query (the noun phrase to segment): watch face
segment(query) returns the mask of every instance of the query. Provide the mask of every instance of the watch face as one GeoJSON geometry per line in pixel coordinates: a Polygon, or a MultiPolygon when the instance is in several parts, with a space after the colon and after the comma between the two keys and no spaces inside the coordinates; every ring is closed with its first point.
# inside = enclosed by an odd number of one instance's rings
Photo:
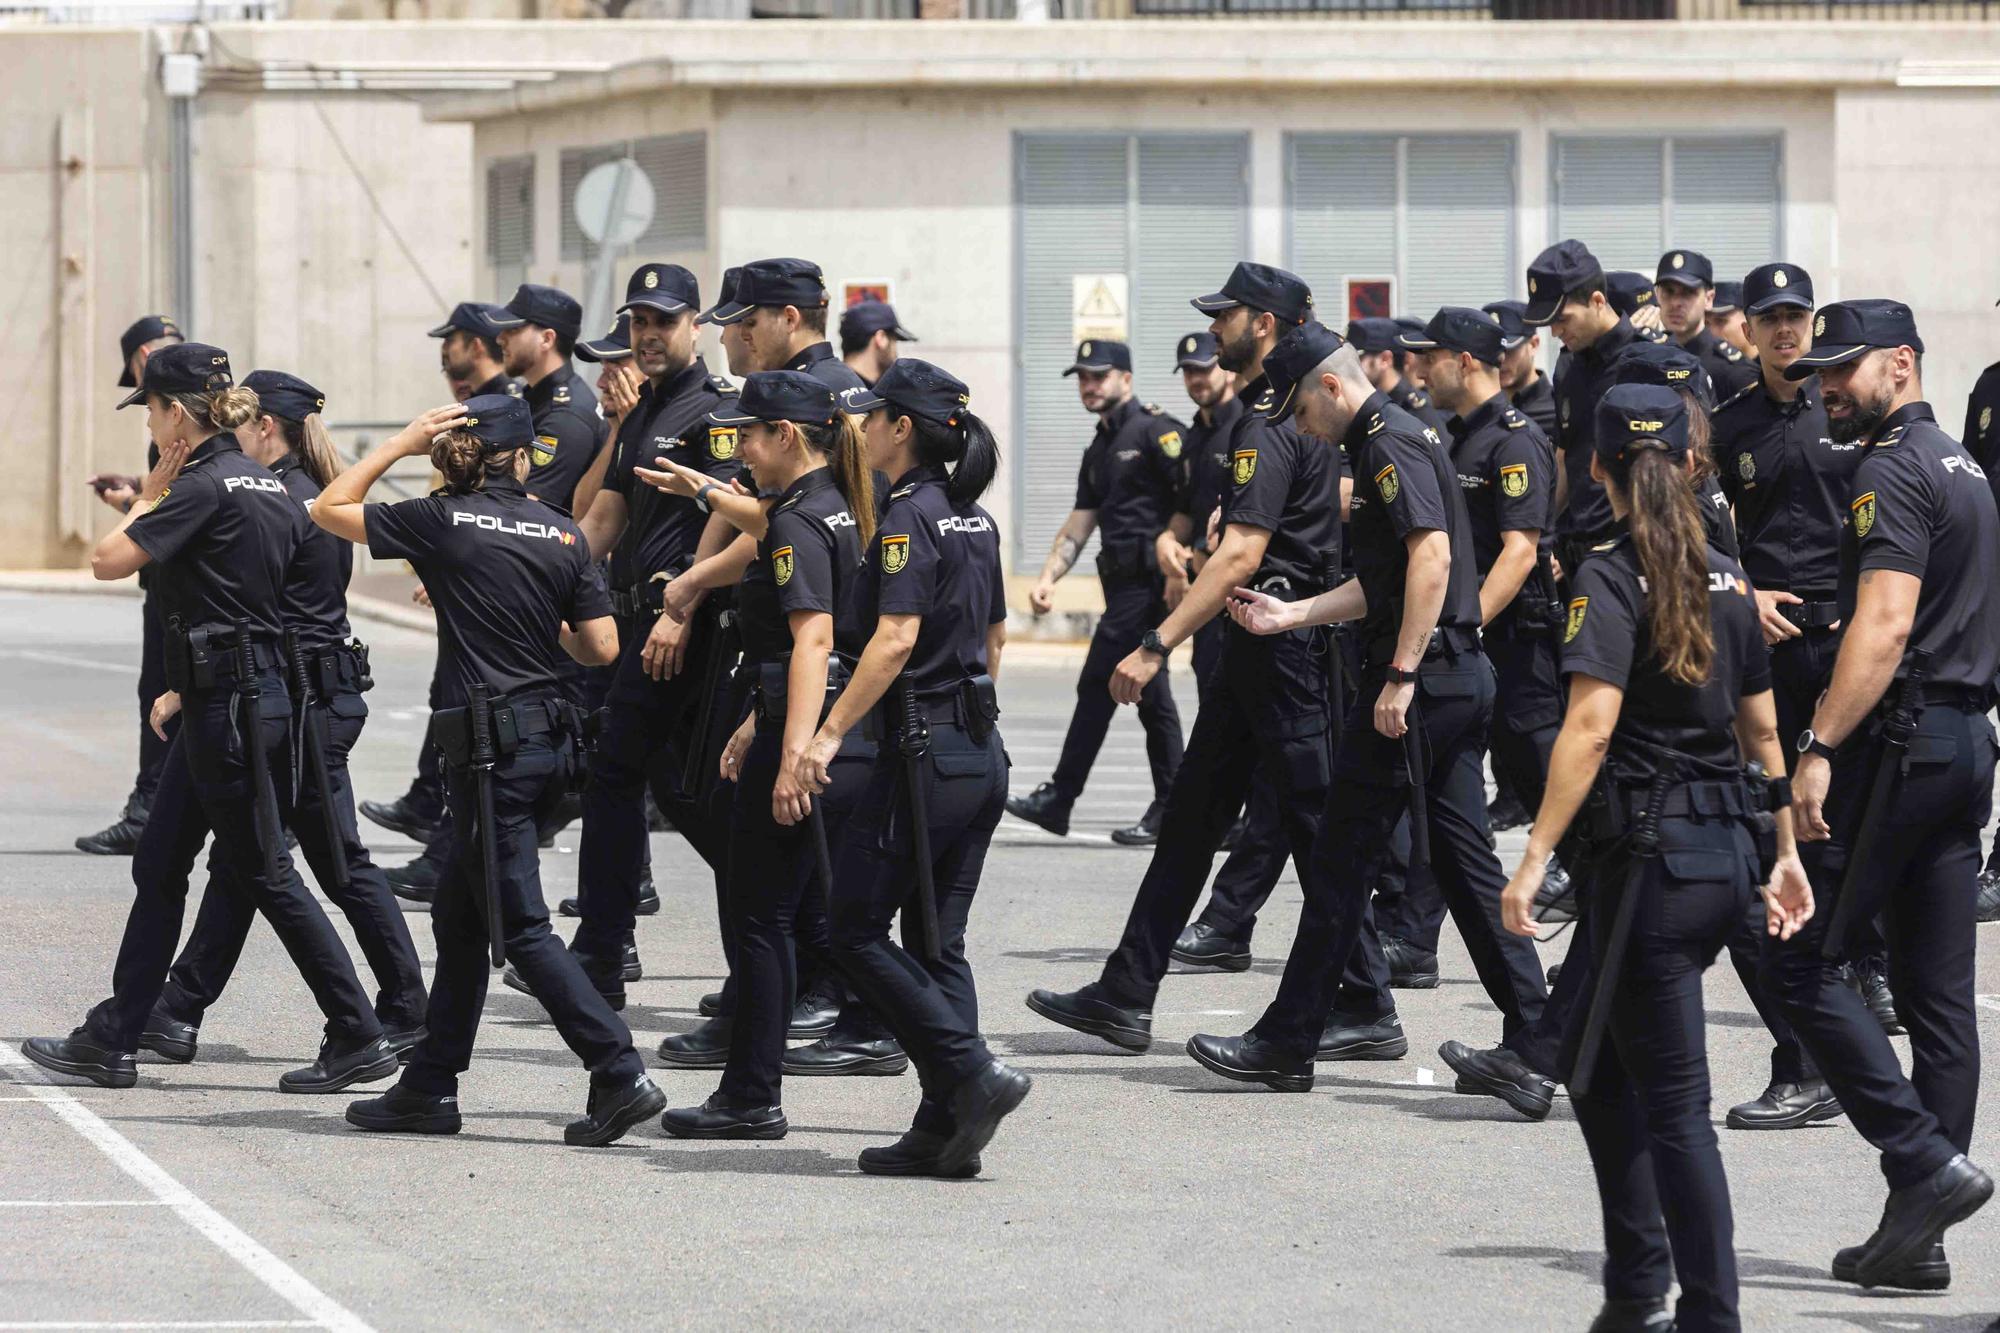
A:
{"type": "Polygon", "coordinates": [[[1814,732],[1809,729],[1800,734],[1796,743],[1797,752],[1803,754],[1808,752],[1816,738],[1814,732]]]}

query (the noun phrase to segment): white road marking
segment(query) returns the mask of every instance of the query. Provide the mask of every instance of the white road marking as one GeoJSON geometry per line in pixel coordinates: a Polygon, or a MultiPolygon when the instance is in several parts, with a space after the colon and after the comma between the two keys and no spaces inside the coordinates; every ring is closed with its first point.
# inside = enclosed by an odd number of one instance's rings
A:
{"type": "Polygon", "coordinates": [[[1419,1066],[1412,1083],[1418,1086],[1434,1086],[1436,1081],[1433,1071],[1427,1067],[1419,1066]]]}
{"type": "Polygon", "coordinates": [[[1211,1009],[1195,1011],[1174,1011],[1158,1012],[1154,1013],[1154,1018],[1188,1016],[1211,1017],[1231,1017],[1242,1016],[1244,1011],[1225,1009],[1211,1009]]]}
{"type": "MultiPolygon", "coordinates": [[[[18,1083],[155,1197],[308,1319],[302,1323],[266,1323],[234,1325],[244,1327],[322,1327],[342,1333],[373,1333],[370,1325],[327,1295],[176,1180],[137,1147],[64,1089],[47,1083],[18,1083]]],[[[4,1328],[212,1327],[205,1322],[181,1325],[94,1323],[0,1325],[4,1328]]],[[[40,1069],[8,1043],[0,1042],[0,1066],[40,1076],[40,1069]]]]}
{"type": "Polygon", "coordinates": [[[1993,1010],[2000,1011],[2000,995],[1975,995],[1976,1004],[1993,1010]]]}
{"type": "Polygon", "coordinates": [[[4,655],[58,665],[101,670],[136,676],[140,674],[140,668],[125,662],[94,659],[36,649],[15,648],[0,651],[0,655],[4,655]]]}

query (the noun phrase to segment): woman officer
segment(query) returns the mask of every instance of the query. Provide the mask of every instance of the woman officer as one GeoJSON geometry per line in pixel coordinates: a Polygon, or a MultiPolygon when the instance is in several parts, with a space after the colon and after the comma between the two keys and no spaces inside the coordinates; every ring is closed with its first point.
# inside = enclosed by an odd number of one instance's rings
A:
{"type": "Polygon", "coordinates": [[[964,930],[993,831],[1005,806],[1009,765],[999,733],[993,678],[998,669],[1006,614],[997,527],[976,501],[995,477],[998,449],[988,427],[969,411],[966,385],[929,363],[905,357],[846,405],[863,413],[870,466],[896,479],[864,577],[865,608],[876,626],[851,682],[794,766],[798,783],[813,792],[827,787],[848,732],[883,701],[884,738],[839,856],[832,913],[834,956],[858,995],[890,1026],[919,1067],[923,1094],[911,1129],[894,1145],[863,1150],[858,1164],[869,1174],[961,1177],[978,1174],[980,1150],[1029,1090],[1029,1078],[994,1059],[979,1034],[976,993],[964,946],[964,930]],[[906,909],[926,880],[934,892],[936,951],[915,957],[887,937],[890,918],[903,909],[905,942],[924,935],[906,909]],[[911,821],[923,810],[930,864],[921,868],[911,821]]]}
{"type": "Polygon", "coordinates": [[[616,633],[604,581],[573,520],[528,495],[522,485],[534,431],[526,402],[503,395],[480,395],[425,414],[329,484],[311,512],[315,524],[384,558],[410,560],[438,613],[441,707],[432,720],[445,761],[454,842],[431,909],[438,956],[425,1028],[399,1083],[383,1096],[350,1104],[345,1118],[360,1129],[454,1134],[462,1124],[456,1096],[458,1075],[468,1067],[488,982],[489,918],[497,914],[504,955],[545,1008],[561,1036],[592,1072],[586,1114],[565,1127],[565,1143],[586,1146],[609,1144],[665,1104],[633,1048],[630,1033],[550,928],[539,880],[537,823],[570,791],[581,715],[562,697],[560,653],[587,667],[606,664],[617,655],[616,633]],[[426,455],[446,480],[441,492],[396,504],[364,504],[367,491],[398,459],[426,455]]]}
{"type": "Polygon", "coordinates": [[[393,1074],[397,1063],[338,936],[291,866],[283,841],[276,776],[291,772],[290,717],[281,650],[287,572],[308,526],[304,512],[270,471],[243,454],[234,431],[255,421],[256,395],[233,382],[226,353],[207,344],[181,343],[154,351],[145,364],[143,380],[120,407],[143,403],[158,457],[127,517],[92,553],[92,570],[99,579],[120,579],[151,565],[162,606],[169,691],[153,705],[151,723],[157,733],[176,712],[184,719],[163,766],[160,787],[132,864],[136,893],[114,973],[114,991],[68,1039],[30,1039],[24,1050],[42,1066],[112,1087],[130,1087],[137,1080],[133,1056],[162,988],[179,934],[190,869],[212,828],[220,867],[270,921],[328,1018],[318,1061],[279,1079],[283,1092],[328,1092],[393,1074]]]}
{"type": "MultiPolygon", "coordinates": [[[[369,715],[362,693],[369,685],[365,649],[349,643],[346,595],[353,559],[352,545],[308,524],[287,576],[283,609],[287,684],[291,687],[298,780],[288,822],[320,887],[346,916],[379,986],[375,1007],[391,1049],[403,1054],[420,1038],[427,995],[417,955],[398,903],[359,837],[347,759],[369,715]]],[[[225,863],[212,854],[210,888],[141,1039],[142,1046],[178,1063],[193,1060],[202,1016],[227,986],[252,923],[255,904],[229,880],[225,863]]],[[[321,418],[325,397],[312,385],[284,372],[256,370],[242,384],[258,396],[259,414],[239,433],[246,456],[271,470],[301,507],[309,508],[340,468],[321,418]]]]}
{"type": "Polygon", "coordinates": [[[661,1123],[669,1135],[682,1138],[778,1139],[788,1132],[779,1097],[782,1063],[797,987],[793,926],[803,897],[831,891],[820,874],[821,848],[838,846],[842,822],[868,771],[874,748],[857,741],[828,763],[831,775],[816,807],[792,768],[846,679],[865,638],[855,590],[863,546],[875,532],[873,488],[858,436],[831,388],[806,373],[784,370],[750,374],[736,400],[709,415],[712,425],[740,425],[739,448],[761,492],[773,497],[757,552],[740,585],[738,610],[746,670],[756,673],[756,706],[728,743],[721,760],[722,777],[735,783],[726,899],[735,940],[735,1011],[726,1066],[718,1089],[702,1106],[668,1110],[661,1123]]]}
{"type": "MultiPolygon", "coordinates": [[[[1585,559],[1572,584],[1561,667],[1570,679],[1568,709],[1551,760],[1549,785],[1520,865],[1502,896],[1503,922],[1515,934],[1533,934],[1532,907],[1548,858],[1598,788],[1581,833],[1589,881],[1587,924],[1611,1005],[1602,1049],[1581,1050],[1590,1005],[1579,1005],[1566,1032],[1565,1068],[1594,1058],[1593,1074],[1571,1094],[1598,1179],[1607,1247],[1605,1307],[1592,1327],[1610,1333],[1660,1326],[1672,1271],[1682,1286],[1673,1325],[1684,1332],[1739,1329],[1731,1205],[1709,1114],[1710,1089],[1703,1034],[1702,973],[1741,921],[1760,880],[1750,818],[1766,805],[1743,779],[1746,758],[1783,773],[1767,658],[1749,585],[1740,567],[1707,542],[1693,489],[1687,408],[1675,390],[1619,384],[1598,405],[1592,475],[1603,484],[1621,531],[1585,559]],[[1612,928],[1626,894],[1633,894],[1630,940],[1615,945],[1612,928]]],[[[1768,931],[1788,938],[1811,915],[1812,901],[1794,845],[1787,793],[1779,793],[1775,871],[1764,890],[1768,931]]]]}

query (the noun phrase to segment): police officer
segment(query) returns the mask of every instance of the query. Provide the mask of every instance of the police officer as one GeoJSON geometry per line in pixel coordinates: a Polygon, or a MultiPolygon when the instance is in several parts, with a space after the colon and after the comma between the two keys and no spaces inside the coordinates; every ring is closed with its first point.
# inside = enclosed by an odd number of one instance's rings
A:
{"type": "Polygon", "coordinates": [[[1749,336],[1743,304],[1743,282],[1723,280],[1715,283],[1706,319],[1708,331],[1737,349],[1747,360],[1754,361],[1758,353],[1749,336]]]}
{"type": "MultiPolygon", "coordinates": [[[[138,687],[140,727],[139,766],[130,795],[118,819],[104,829],[75,839],[78,850],[97,855],[129,855],[136,848],[158,780],[167,745],[179,723],[170,725],[166,740],[156,734],[148,721],[153,703],[165,690],[160,614],[150,590],[152,575],[142,568],[139,577],[142,594],[142,655],[138,687]]],[[[150,314],[135,321],[121,334],[119,388],[135,388],[149,354],[184,339],[173,319],[150,314]]],[[[86,480],[100,500],[122,514],[129,513],[140,489],[140,478],[99,472],[86,480]]]]}
{"type": "MultiPolygon", "coordinates": [[[[1574,826],[1594,883],[1586,927],[1606,972],[1603,1041],[1583,1021],[1571,1024],[1572,1101],[1596,1171],[1605,1224],[1604,1304],[1593,1330],[1740,1329],[1731,1207],[1715,1134],[1708,1118],[1710,1092],[1703,1038],[1702,973],[1743,919],[1763,882],[1750,822],[1765,804],[1743,779],[1745,755],[1775,772],[1781,761],[1767,660],[1744,571],[1705,540],[1690,493],[1691,456],[1685,403],[1660,386],[1619,385],[1602,396],[1596,410],[1593,463],[1620,527],[1573,574],[1562,659],[1570,696],[1545,798],[1502,904],[1509,930],[1533,937],[1532,907],[1547,858],[1574,826]],[[1673,1316],[1665,1314],[1666,1292],[1676,1276],[1682,1293],[1673,1316]]],[[[1788,819],[1780,813],[1767,921],[1774,932],[1794,932],[1812,908],[1788,819]]]]}
{"type": "Polygon", "coordinates": [[[1881,1225],[1867,1242],[1836,1254],[1832,1275],[1861,1285],[1942,1286],[1950,1280],[1941,1234],[1991,1197],[1992,1180],[1967,1160],[1978,1090],[1979,1046],[1974,1007],[1973,909],[1981,830],[1991,814],[1995,736],[1986,714],[2000,662],[2000,607],[1988,572],[2000,566],[2000,518],[1981,468],[1939,426],[1922,397],[1919,336],[1909,306],[1891,300],[1855,300],[1822,307],[1813,321],[1813,346],[1784,372],[1796,380],[1818,373],[1832,439],[1866,446],[1854,476],[1840,558],[1841,643],[1829,685],[1801,736],[1791,784],[1804,859],[1821,910],[1790,941],[1765,941],[1764,977],[1858,1130],[1878,1149],[1890,1192],[1881,1225]],[[1844,924],[1865,922],[1880,913],[1893,943],[1888,962],[1897,1008],[1910,1031],[1913,1072],[1905,1079],[1894,1048],[1860,997],[1823,967],[1822,955],[1840,952],[1844,924]],[[1884,800],[1870,796],[1882,763],[1892,765],[1884,800]]]}
{"type": "Polygon", "coordinates": [[[1696,356],[1708,372],[1717,401],[1729,398],[1758,379],[1757,369],[1738,347],[1708,329],[1707,319],[1714,293],[1713,266],[1705,255],[1681,248],[1662,255],[1656,270],[1655,289],[1664,327],[1674,342],[1696,356]]]}
{"type": "Polygon", "coordinates": [[[1030,1089],[1030,1079],[993,1058],[979,1035],[977,997],[964,943],[967,918],[1006,794],[1007,767],[993,682],[1005,636],[1006,609],[997,526],[977,501],[994,478],[999,454],[989,429],[970,409],[966,385],[930,363],[905,357],[847,405],[862,412],[870,467],[896,478],[862,577],[863,617],[875,626],[852,680],[792,768],[809,793],[827,791],[852,728],[870,714],[879,715],[884,739],[835,865],[834,955],[858,992],[886,1019],[918,1063],[923,1094],[910,1129],[894,1144],[862,1150],[858,1166],[871,1175],[964,1177],[981,1171],[979,1152],[1030,1089]],[[903,915],[903,947],[887,938],[890,918],[903,915]],[[929,890],[932,902],[911,907],[912,896],[929,890]]]}
{"type": "MultiPolygon", "coordinates": [[[[780,1100],[781,1066],[797,988],[791,930],[801,898],[833,890],[815,846],[840,847],[847,814],[874,759],[874,748],[858,736],[827,764],[828,779],[815,801],[793,766],[847,680],[867,635],[855,588],[864,547],[874,536],[873,486],[860,440],[831,388],[804,371],[779,370],[750,375],[738,400],[709,414],[710,425],[736,429],[759,492],[773,496],[768,525],[740,591],[744,656],[758,667],[757,705],[724,750],[722,772],[736,787],[730,831],[728,904],[734,931],[735,1014],[727,1063],[717,1090],[703,1105],[666,1111],[662,1125],[670,1136],[686,1138],[779,1139],[788,1131],[780,1100]]],[[[894,1049],[875,1073],[900,1073],[908,1058],[894,1049]]]]}
{"type": "Polygon", "coordinates": [[[1501,373],[1502,388],[1508,393],[1510,404],[1523,413],[1553,444],[1557,426],[1557,409],[1552,381],[1539,368],[1538,357],[1541,344],[1539,334],[1524,319],[1526,303],[1514,300],[1490,302],[1481,309],[1496,319],[1503,331],[1501,373]]]}
{"type": "Polygon", "coordinates": [[[1404,373],[1407,354],[1399,339],[1406,330],[1397,319],[1376,317],[1350,320],[1345,332],[1346,341],[1360,355],[1364,373],[1373,387],[1406,412],[1417,417],[1426,426],[1442,434],[1445,429],[1445,417],[1424,391],[1409,382],[1404,373]]]}
{"type": "MultiPolygon", "coordinates": [[[[2000,414],[2000,361],[1981,372],[1969,396],[1962,440],[1986,473],[1995,490],[1996,500],[2000,500],[2000,427],[1996,427],[1995,417],[2000,414]]],[[[1978,920],[1982,923],[2000,921],[2000,838],[1996,838],[1986,867],[1979,876],[1978,920]]]]}
{"type": "MultiPolygon", "coordinates": [[[[1631,322],[1638,337],[1645,341],[1659,343],[1669,340],[1658,304],[1655,283],[1643,273],[1626,270],[1611,270],[1604,275],[1607,295],[1614,310],[1631,322]]],[[[1563,368],[1559,365],[1557,375],[1559,381],[1563,376],[1563,368]]]]}
{"type": "Polygon", "coordinates": [[[742,342],[742,365],[733,355],[729,363],[732,374],[787,369],[811,374],[838,394],[866,387],[862,377],[839,360],[826,337],[828,295],[821,269],[815,262],[792,258],[758,260],[740,268],[726,300],[714,308],[709,320],[725,329],[725,348],[731,332],[742,342]]]}
{"type": "Polygon", "coordinates": [[[458,1131],[457,1076],[468,1067],[489,979],[487,949],[497,944],[525,979],[563,1038],[592,1071],[586,1114],[565,1127],[565,1143],[593,1147],[611,1142],[664,1105],[664,1096],[645,1073],[628,1031],[550,928],[538,877],[537,818],[560,800],[573,775],[582,717],[562,693],[559,654],[586,665],[607,665],[617,653],[616,633],[601,574],[573,521],[523,488],[539,435],[526,401],[494,394],[426,413],[328,486],[311,512],[314,523],[339,537],[366,542],[375,557],[411,561],[436,607],[445,704],[435,728],[446,757],[452,845],[431,912],[438,956],[426,1028],[399,1082],[380,1097],[350,1104],[345,1118],[363,1130],[446,1134],[458,1131]],[[394,504],[366,504],[367,491],[399,458],[427,455],[447,483],[438,493],[394,504]]]}
{"type": "MultiPolygon", "coordinates": [[[[371,686],[365,647],[349,641],[346,595],[354,556],[350,545],[308,524],[287,574],[283,611],[286,678],[302,750],[288,824],[323,893],[344,911],[379,986],[375,1007],[389,1047],[401,1056],[421,1037],[427,993],[417,956],[397,900],[358,835],[347,759],[368,718],[363,692],[371,686]],[[308,731],[320,739],[304,744],[308,731]]],[[[141,1045],[179,1063],[193,1059],[203,1015],[227,986],[255,916],[256,904],[234,881],[225,858],[211,855],[211,878],[191,934],[183,946],[148,1022],[141,1045]]],[[[315,387],[286,372],[257,370],[245,377],[243,387],[258,395],[258,415],[238,433],[247,457],[270,470],[302,508],[309,508],[340,467],[321,418],[325,398],[315,387]]]]}
{"type": "MultiPolygon", "coordinates": [[[[1166,584],[1165,598],[1170,609],[1179,603],[1209,552],[1208,526],[1229,484],[1228,434],[1244,405],[1237,393],[1236,375],[1221,367],[1215,337],[1205,330],[1184,335],[1176,345],[1176,362],[1194,412],[1186,429],[1181,456],[1182,483],[1176,507],[1156,542],[1156,557],[1166,584]]],[[[1221,647],[1221,622],[1213,621],[1196,634],[1192,654],[1198,694],[1203,694],[1221,647]]]]}
{"type": "Polygon", "coordinates": [[[1443,440],[1371,385],[1354,351],[1309,329],[1296,335],[1311,354],[1291,362],[1266,415],[1298,417],[1300,432],[1345,450],[1357,478],[1350,501],[1350,532],[1357,578],[1310,599],[1284,600],[1261,591],[1239,594],[1231,613],[1257,633],[1277,634],[1338,620],[1360,621],[1362,684],[1345,725],[1317,837],[1300,873],[1305,906],[1278,994],[1251,1031],[1239,1037],[1196,1035],[1186,1047],[1193,1058],[1223,1076],[1292,1092],[1311,1089],[1314,1058],[1394,1059],[1408,1048],[1394,1005],[1368,899],[1406,812],[1419,845],[1428,834],[1431,868],[1488,994],[1503,1011],[1505,1037],[1515,1039],[1539,1015],[1547,994],[1533,946],[1500,930],[1501,869],[1484,836],[1484,758],[1493,704],[1494,680],[1479,643],[1480,602],[1466,507],[1443,440]],[[1335,974],[1344,966],[1366,979],[1335,990],[1335,974]],[[1428,789],[1428,800],[1413,797],[1412,786],[1428,789]]]}
{"type": "Polygon", "coordinates": [[[918,341],[915,335],[903,327],[893,307],[886,302],[872,299],[856,302],[844,311],[838,324],[842,362],[866,383],[872,385],[898,357],[901,343],[918,341]]]}
{"type": "Polygon", "coordinates": [[[1711,446],[1710,413],[1714,406],[1713,387],[1700,361],[1689,351],[1670,341],[1656,343],[1639,340],[1626,347],[1610,365],[1607,384],[1637,384],[1671,388],[1682,395],[1687,410],[1691,457],[1694,461],[1693,482],[1698,508],[1709,541],[1732,559],[1738,558],[1739,546],[1733,515],[1717,479],[1717,469],[1711,446]]]}
{"type": "MultiPolygon", "coordinates": [[[[1180,932],[1187,926],[1218,848],[1243,804],[1254,770],[1261,767],[1277,784],[1282,835],[1296,865],[1303,865],[1323,812],[1334,740],[1324,640],[1308,633],[1259,639],[1232,625],[1169,800],[1166,819],[1118,944],[1096,980],[1071,993],[1037,989],[1026,998],[1029,1009],[1055,1022],[1139,1053],[1151,1046],[1151,1007],[1180,932]]],[[[1230,435],[1231,489],[1224,503],[1220,541],[1180,605],[1119,666],[1111,684],[1121,701],[1135,701],[1176,645],[1220,613],[1233,590],[1247,586],[1307,594],[1331,586],[1340,568],[1341,464],[1338,453],[1257,409],[1260,403],[1275,404],[1274,378],[1296,379],[1299,360],[1340,339],[1315,323],[1309,339],[1290,341],[1290,369],[1274,352],[1283,337],[1312,319],[1312,293],[1298,276],[1266,264],[1239,263],[1219,292],[1194,301],[1211,314],[1222,366],[1246,377],[1245,408],[1230,435]]]]}
{"type": "MultiPolygon", "coordinates": [[[[1064,375],[1076,377],[1081,404],[1099,418],[1095,433],[1080,462],[1074,507],[1061,526],[1030,597],[1030,608],[1038,617],[1052,610],[1055,585],[1074,565],[1093,532],[1103,531],[1096,564],[1106,601],[1076,685],[1077,699],[1054,774],[1025,797],[1009,797],[1007,812],[1058,835],[1068,834],[1072,806],[1082,793],[1115,711],[1106,687],[1115,666],[1167,612],[1156,547],[1177,505],[1185,429],[1178,420],[1132,396],[1132,353],[1123,341],[1087,340],[1064,375]]],[[[1154,796],[1136,825],[1114,831],[1113,840],[1125,845],[1151,845],[1158,835],[1164,802],[1183,757],[1184,737],[1168,677],[1162,673],[1147,687],[1137,710],[1145,734],[1154,796]]]]}
{"type": "Polygon", "coordinates": [[[279,1079],[283,1092],[328,1092],[393,1074],[397,1064],[337,935],[291,868],[279,825],[286,791],[274,779],[291,771],[290,716],[280,649],[286,577],[307,518],[274,475],[245,456],[232,432],[254,421],[258,399],[233,381],[226,352],[184,341],[155,350],[122,407],[143,403],[157,458],[125,520],[93,550],[92,570],[99,579],[119,579],[151,565],[162,612],[167,690],[152,705],[155,732],[176,712],[183,717],[132,864],[136,895],[121,944],[112,994],[67,1038],[31,1038],[23,1049],[38,1064],[110,1087],[131,1087],[137,1079],[133,1055],[166,979],[180,927],[189,871],[211,829],[226,873],[270,920],[328,1019],[318,1061],[279,1079]]]}

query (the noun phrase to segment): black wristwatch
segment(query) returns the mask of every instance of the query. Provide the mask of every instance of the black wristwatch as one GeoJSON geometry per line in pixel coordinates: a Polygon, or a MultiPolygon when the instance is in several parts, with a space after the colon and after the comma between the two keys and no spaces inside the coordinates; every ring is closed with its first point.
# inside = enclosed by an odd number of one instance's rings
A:
{"type": "Polygon", "coordinates": [[[1388,681],[1398,684],[1408,684],[1416,682],[1418,678],[1418,673],[1417,669],[1403,670],[1392,664],[1387,668],[1386,677],[1388,681]]]}
{"type": "Polygon", "coordinates": [[[1149,630],[1143,635],[1139,646],[1143,650],[1158,655],[1163,661],[1170,656],[1170,649],[1164,644],[1156,628],[1149,630]]]}
{"type": "Polygon", "coordinates": [[[712,512],[711,507],[706,498],[709,491],[721,489],[720,485],[712,480],[699,487],[693,498],[694,502],[704,513],[712,512]]]}
{"type": "Polygon", "coordinates": [[[1836,748],[1823,742],[1817,735],[1812,728],[1808,727],[1797,737],[1796,750],[1800,755],[1815,754],[1831,762],[1837,756],[1836,748]]]}

